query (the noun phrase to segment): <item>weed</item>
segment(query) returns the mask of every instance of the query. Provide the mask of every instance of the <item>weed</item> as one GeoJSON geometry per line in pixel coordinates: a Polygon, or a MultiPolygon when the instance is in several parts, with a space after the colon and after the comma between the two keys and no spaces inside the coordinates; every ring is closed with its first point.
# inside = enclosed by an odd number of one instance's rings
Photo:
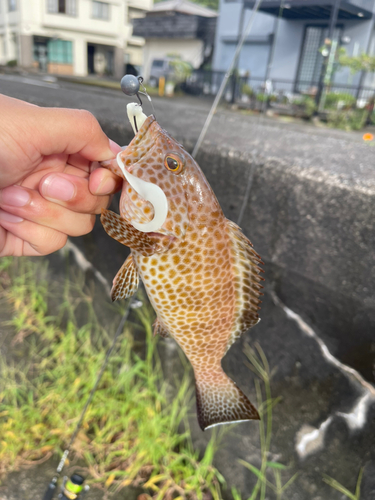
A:
{"type": "Polygon", "coordinates": [[[330,111],[328,115],[328,123],[330,127],[338,128],[349,131],[352,130],[359,130],[363,128],[365,124],[367,116],[367,111],[359,109],[350,109],[348,110],[342,110],[330,111]]]}
{"type": "Polygon", "coordinates": [[[306,117],[311,118],[315,112],[317,107],[315,101],[312,97],[307,95],[303,95],[293,101],[293,104],[302,107],[306,115],[306,117]]]}
{"type": "Polygon", "coordinates": [[[334,109],[332,110],[343,108],[349,108],[354,106],[356,102],[356,98],[349,93],[341,92],[328,92],[325,96],[325,103],[324,105],[326,109],[334,109]]]}
{"type": "MultiPolygon", "coordinates": [[[[245,353],[250,362],[246,365],[257,375],[260,380],[255,381],[259,413],[261,418],[259,423],[260,429],[261,461],[261,466],[258,468],[251,464],[242,460],[238,461],[247,468],[257,477],[257,481],[249,500],[255,500],[259,498],[263,500],[266,498],[267,487],[275,493],[277,500],[281,500],[287,488],[294,482],[297,477],[298,473],[294,474],[285,484],[282,484],[282,472],[286,471],[288,467],[277,462],[271,461],[268,459],[270,451],[272,432],[272,419],[273,409],[278,402],[280,398],[272,398],[270,383],[272,376],[266,356],[260,346],[257,343],[254,350],[248,345],[245,346],[245,353]],[[269,478],[271,472],[273,476],[274,483],[269,478]],[[264,392],[265,398],[263,398],[262,391],[262,387],[264,392]]],[[[233,487],[232,492],[234,500],[240,500],[240,494],[233,487]]]]}
{"type": "MultiPolygon", "coordinates": [[[[48,272],[46,263],[40,259],[37,263],[24,259],[2,259],[0,270],[0,289],[2,300],[12,306],[12,317],[8,322],[14,331],[14,351],[22,347],[20,357],[1,356],[0,431],[0,472],[5,473],[26,463],[31,464],[48,458],[54,453],[60,453],[69,440],[83,406],[94,383],[111,337],[97,319],[95,309],[90,296],[83,291],[84,287],[66,280],[54,298],[47,280],[48,272]],[[83,324],[79,324],[76,314],[79,309],[86,319],[83,324]],[[50,313],[52,298],[58,303],[55,314],[50,313]]],[[[73,448],[75,461],[90,474],[93,483],[110,491],[117,491],[126,485],[142,485],[151,491],[155,499],[175,498],[201,499],[206,492],[215,499],[221,498],[220,486],[225,480],[212,465],[213,457],[218,444],[217,435],[213,435],[201,460],[191,444],[188,429],[182,434],[178,432],[179,425],[185,422],[190,400],[190,380],[185,372],[171,401],[166,395],[171,391],[164,381],[152,331],[152,311],[144,305],[127,326],[117,344],[73,448]],[[141,346],[135,341],[132,331],[141,327],[145,332],[146,340],[141,346]]],[[[120,320],[121,308],[117,308],[114,324],[120,320]]]]}
{"type": "Polygon", "coordinates": [[[363,468],[361,468],[358,477],[354,494],[352,493],[340,483],[334,479],[327,475],[324,475],[323,481],[325,482],[333,488],[345,495],[345,496],[351,500],[360,500],[360,496],[361,484],[363,473],[363,468]]]}

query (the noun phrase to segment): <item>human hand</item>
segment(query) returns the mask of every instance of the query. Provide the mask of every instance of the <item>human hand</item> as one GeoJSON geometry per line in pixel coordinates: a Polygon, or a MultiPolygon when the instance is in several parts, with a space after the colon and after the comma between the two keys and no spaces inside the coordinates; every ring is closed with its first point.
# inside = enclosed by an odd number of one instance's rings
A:
{"type": "Polygon", "coordinates": [[[121,188],[122,180],[107,169],[101,168],[97,162],[113,158],[121,149],[118,145],[109,140],[92,114],[86,111],[54,108],[41,108],[0,94],[0,256],[11,255],[27,255],[32,256],[43,255],[56,251],[64,246],[68,236],[80,236],[91,231],[95,222],[95,215],[108,206],[112,194],[121,188]]]}

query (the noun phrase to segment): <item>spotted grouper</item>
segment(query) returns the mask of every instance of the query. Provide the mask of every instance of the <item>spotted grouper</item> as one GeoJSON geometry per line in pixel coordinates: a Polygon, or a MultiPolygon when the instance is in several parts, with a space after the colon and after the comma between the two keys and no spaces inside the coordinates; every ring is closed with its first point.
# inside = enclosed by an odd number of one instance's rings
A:
{"type": "Polygon", "coordinates": [[[110,236],[131,249],[131,253],[115,277],[111,294],[113,300],[124,299],[135,293],[141,278],[157,316],[153,333],[173,337],[183,350],[193,367],[195,376],[198,421],[202,429],[219,424],[260,418],[257,411],[246,396],[224,372],[221,366],[222,359],[235,340],[259,321],[258,312],[260,301],[260,257],[237,225],[225,218],[217,199],[203,173],[195,161],[158,123],[153,116],[148,116],[133,140],[108,167],[124,179],[120,203],[120,215],[104,209],[100,220],[110,236]]]}

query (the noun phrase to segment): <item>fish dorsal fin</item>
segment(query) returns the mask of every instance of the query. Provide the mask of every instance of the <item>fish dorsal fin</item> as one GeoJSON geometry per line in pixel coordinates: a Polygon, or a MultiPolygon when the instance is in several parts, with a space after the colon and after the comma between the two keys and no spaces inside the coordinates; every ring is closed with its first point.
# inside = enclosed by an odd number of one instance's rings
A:
{"type": "Polygon", "coordinates": [[[139,275],[134,262],[132,254],[130,254],[114,278],[112,287],[111,294],[112,301],[116,301],[120,299],[125,299],[133,295],[137,291],[139,284],[139,275]]]}
{"type": "Polygon", "coordinates": [[[262,262],[260,257],[253,248],[251,243],[236,224],[228,220],[228,228],[232,251],[232,259],[233,269],[235,276],[234,283],[236,300],[234,321],[233,323],[232,332],[228,341],[227,349],[244,333],[250,328],[259,322],[258,312],[260,302],[259,297],[262,286],[258,283],[264,279],[258,275],[263,270],[257,265],[262,262]]]}
{"type": "Polygon", "coordinates": [[[165,326],[159,318],[157,316],[157,318],[153,326],[154,326],[154,331],[153,329],[154,336],[159,335],[164,338],[170,337],[169,336],[169,332],[165,326]]]}

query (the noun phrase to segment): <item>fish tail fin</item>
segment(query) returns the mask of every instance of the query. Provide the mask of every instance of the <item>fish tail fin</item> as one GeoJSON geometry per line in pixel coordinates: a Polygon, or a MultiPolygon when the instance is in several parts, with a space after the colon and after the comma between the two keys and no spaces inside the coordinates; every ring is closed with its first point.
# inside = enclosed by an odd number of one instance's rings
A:
{"type": "Polygon", "coordinates": [[[202,430],[215,425],[227,423],[231,423],[248,420],[260,420],[258,412],[245,395],[238,387],[224,372],[221,368],[218,370],[202,373],[196,371],[196,388],[197,410],[198,421],[202,430]]]}

